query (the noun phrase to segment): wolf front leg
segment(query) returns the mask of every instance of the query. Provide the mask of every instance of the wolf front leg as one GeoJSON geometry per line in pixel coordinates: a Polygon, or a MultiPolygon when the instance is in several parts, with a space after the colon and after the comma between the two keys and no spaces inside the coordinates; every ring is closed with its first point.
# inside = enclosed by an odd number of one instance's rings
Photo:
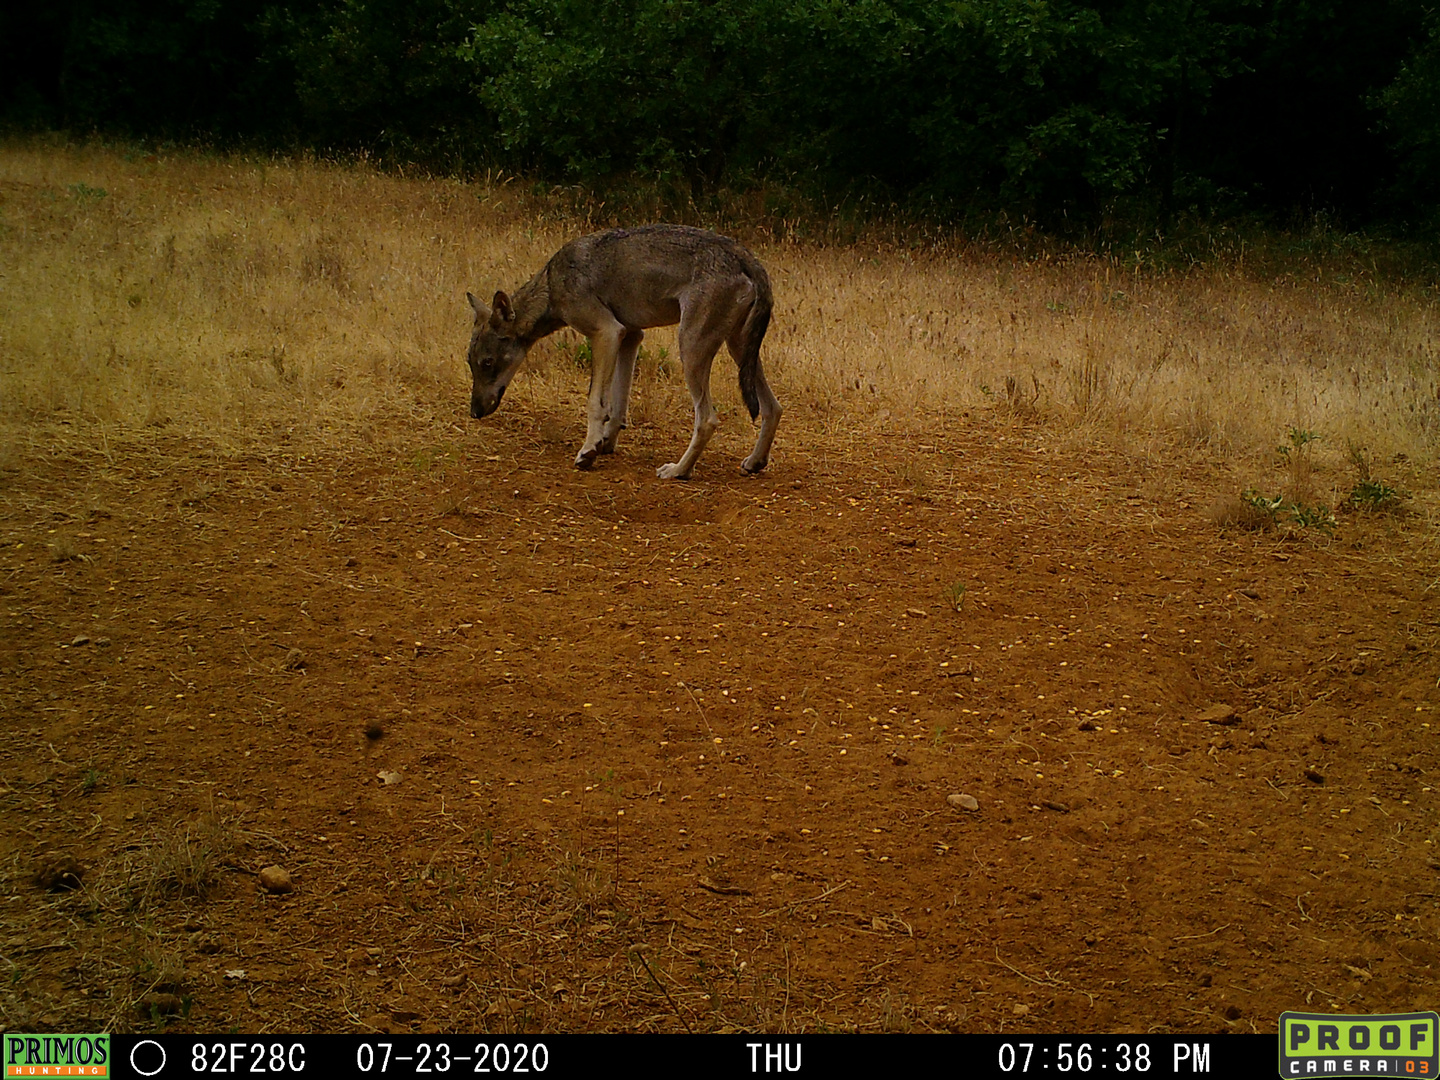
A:
{"type": "Polygon", "coordinates": [[[599,450],[600,454],[612,454],[615,450],[620,431],[627,426],[628,404],[638,349],[644,337],[643,331],[638,329],[627,329],[621,339],[608,404],[609,416],[605,423],[599,450]]]}
{"type": "Polygon", "coordinates": [[[591,381],[587,406],[587,431],[585,440],[574,462],[576,468],[589,469],[597,455],[604,452],[605,430],[614,409],[613,396],[619,354],[625,329],[616,322],[588,334],[592,355],[591,381]]]}

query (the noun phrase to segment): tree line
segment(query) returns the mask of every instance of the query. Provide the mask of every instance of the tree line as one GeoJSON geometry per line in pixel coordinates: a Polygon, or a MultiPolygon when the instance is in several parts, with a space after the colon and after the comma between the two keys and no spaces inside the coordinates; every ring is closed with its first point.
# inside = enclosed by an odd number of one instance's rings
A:
{"type": "Polygon", "coordinates": [[[695,198],[768,184],[824,194],[851,193],[946,214],[1005,211],[1047,224],[1090,224],[1110,214],[1165,229],[1182,216],[1331,214],[1357,225],[1388,222],[1428,228],[1440,207],[1440,16],[1417,0],[375,0],[59,0],[0,9],[0,115],[10,127],[372,155],[460,172],[497,168],[602,190],[621,176],[671,185],[695,198]]]}

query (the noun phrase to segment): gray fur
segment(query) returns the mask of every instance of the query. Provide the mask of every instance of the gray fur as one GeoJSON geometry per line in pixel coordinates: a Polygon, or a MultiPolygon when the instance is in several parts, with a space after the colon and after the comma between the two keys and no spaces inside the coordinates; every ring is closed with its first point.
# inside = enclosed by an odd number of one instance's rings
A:
{"type": "Polygon", "coordinates": [[[646,328],[679,324],[679,350],[683,372],[695,406],[692,439],[680,460],[656,470],[661,478],[686,479],[720,421],[710,399],[710,369],[720,345],[725,343],[738,366],[742,399],[761,427],[754,448],[740,467],[749,474],[765,468],[782,410],[766,382],[759,355],[774,304],[767,273],[751,253],[735,241],[702,229],[663,224],[600,232],[567,243],[513,298],[497,291],[489,308],[467,292],[476,317],[467,359],[473,375],[471,417],[482,418],[497,409],[504,392],[534,342],[568,325],[588,336],[593,357],[585,442],[575,460],[576,468],[589,468],[597,455],[613,453],[626,416],[636,354],[646,328]]]}

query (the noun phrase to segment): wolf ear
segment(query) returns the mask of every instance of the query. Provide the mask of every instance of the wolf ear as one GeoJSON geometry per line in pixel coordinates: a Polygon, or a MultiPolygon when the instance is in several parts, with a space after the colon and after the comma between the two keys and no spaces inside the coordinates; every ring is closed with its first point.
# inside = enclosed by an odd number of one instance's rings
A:
{"type": "Polygon", "coordinates": [[[469,303],[475,313],[477,320],[485,320],[489,318],[490,312],[479,299],[467,291],[466,296],[469,303]]]}
{"type": "Polygon", "coordinates": [[[493,309],[490,315],[490,324],[493,329],[501,330],[503,323],[510,322],[515,318],[510,299],[503,291],[496,291],[493,301],[493,309]]]}

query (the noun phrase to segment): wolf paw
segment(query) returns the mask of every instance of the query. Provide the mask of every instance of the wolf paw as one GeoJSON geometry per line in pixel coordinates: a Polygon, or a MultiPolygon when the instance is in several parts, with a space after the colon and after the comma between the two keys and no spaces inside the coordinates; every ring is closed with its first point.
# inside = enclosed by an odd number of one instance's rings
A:
{"type": "Polygon", "coordinates": [[[679,463],[671,463],[662,466],[657,469],[657,477],[663,479],[688,479],[689,473],[681,471],[679,463]]]}
{"type": "Polygon", "coordinates": [[[587,470],[593,466],[597,453],[597,448],[582,449],[575,459],[574,466],[576,469],[587,470]]]}
{"type": "Polygon", "coordinates": [[[768,458],[756,459],[752,457],[747,457],[741,464],[742,471],[751,475],[758,473],[764,469],[768,463],[768,458]]]}

